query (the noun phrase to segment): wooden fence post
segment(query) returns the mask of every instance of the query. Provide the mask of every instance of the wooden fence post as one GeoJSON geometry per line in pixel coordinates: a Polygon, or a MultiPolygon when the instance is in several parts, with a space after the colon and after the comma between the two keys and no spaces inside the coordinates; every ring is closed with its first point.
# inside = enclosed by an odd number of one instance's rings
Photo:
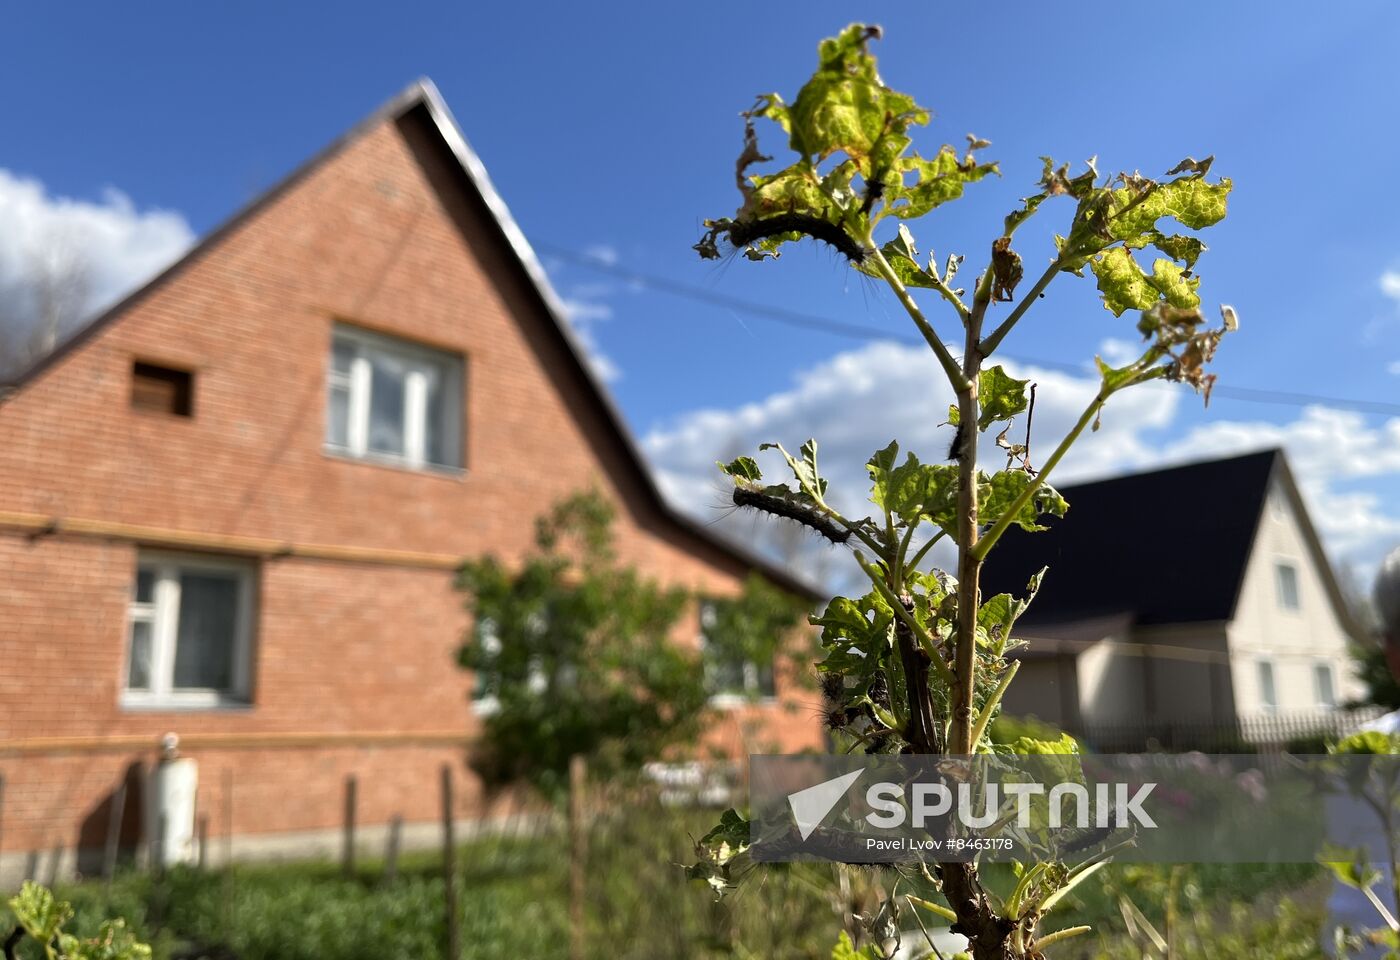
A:
{"type": "Polygon", "coordinates": [[[586,762],[582,754],[570,757],[569,772],[568,820],[570,847],[569,879],[570,885],[569,917],[570,935],[570,960],[583,960],[585,953],[585,910],[587,839],[585,820],[586,762]]]}
{"type": "Polygon", "coordinates": [[[398,860],[400,851],[403,820],[401,815],[395,814],[390,820],[385,858],[384,879],[385,883],[391,883],[396,879],[398,867],[398,860]]]}
{"type": "Polygon", "coordinates": [[[453,786],[452,772],[449,765],[444,764],[441,769],[442,814],[443,818],[443,850],[447,929],[448,937],[448,960],[459,960],[461,954],[460,931],[455,870],[455,844],[453,786]]]}
{"type": "Polygon", "coordinates": [[[355,867],[355,843],[357,788],[357,777],[351,773],[345,780],[343,854],[342,861],[343,873],[348,879],[354,875],[355,867]]]}
{"type": "Polygon", "coordinates": [[[127,779],[125,776],[110,800],[108,827],[104,848],[103,875],[109,891],[115,874],[120,845],[120,833],[125,814],[125,808],[127,789],[127,779]]]}

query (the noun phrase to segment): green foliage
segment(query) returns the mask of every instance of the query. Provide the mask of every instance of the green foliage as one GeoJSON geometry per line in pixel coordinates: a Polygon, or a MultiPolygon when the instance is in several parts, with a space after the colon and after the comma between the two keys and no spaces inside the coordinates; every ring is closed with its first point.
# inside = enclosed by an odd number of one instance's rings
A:
{"type": "Polygon", "coordinates": [[[26,879],[20,892],[7,902],[15,922],[42,951],[47,960],[148,960],[152,954],[150,946],[137,940],[121,918],[102,921],[94,937],[81,937],[64,929],[74,917],[73,904],[56,898],[49,889],[26,879]]]}
{"type": "MultiPolygon", "coordinates": [[[[614,551],[611,506],[597,493],[581,493],[559,502],[537,523],[535,551],[515,567],[489,556],[466,563],[459,572],[459,589],[466,593],[475,628],[459,651],[460,665],[477,672],[482,692],[496,701],[472,754],[473,765],[490,785],[524,782],[554,798],[566,788],[569,759],[577,753],[590,758],[593,772],[602,776],[658,759],[671,748],[694,741],[707,709],[708,697],[699,651],[676,640],[682,616],[694,615],[694,597],[682,589],[665,587],[618,561],[614,551]]],[[[797,621],[799,610],[791,598],[755,575],[738,597],[711,599],[711,645],[720,656],[771,663],[797,621]]]]}
{"type": "Polygon", "coordinates": [[[870,944],[858,950],[854,945],[847,931],[841,931],[838,940],[831,953],[831,960],[876,960],[877,956],[874,951],[874,945],[870,944]]]}
{"type": "Polygon", "coordinates": [[[886,216],[913,220],[962,195],[965,185],[996,172],[996,165],[978,163],[974,151],[987,144],[972,137],[963,156],[945,145],[930,159],[911,151],[910,127],[927,125],[931,114],[907,95],[890,89],[880,80],[867,43],[880,35],[878,29],[855,23],[820,45],[817,70],[789,106],[777,92],[762,95],[747,116],[745,148],[738,162],[737,177],[744,201],[735,218],[705,221],[709,231],[696,247],[703,257],[719,257],[717,239],[727,237],[757,260],[777,253],[779,246],[827,228],[856,248],[868,237],[871,227],[886,216]],[[749,174],[749,166],[770,160],[759,152],[753,119],[770,119],[788,134],[788,144],[798,159],[772,174],[749,174]],[[793,216],[806,218],[807,222],[779,219],[793,216]]]}
{"type": "Polygon", "coordinates": [[[1383,645],[1378,644],[1370,644],[1355,654],[1359,678],[1365,683],[1367,690],[1367,702],[1382,706],[1392,710],[1400,708],[1400,682],[1390,670],[1383,645]]]}
{"type": "MultiPolygon", "coordinates": [[[[764,485],[758,460],[743,456],[720,468],[735,481],[734,503],[805,525],[834,543],[849,545],[871,588],[861,596],[834,598],[812,622],[822,628],[823,715],[841,738],[869,753],[895,752],[972,754],[994,748],[984,735],[1015,672],[1005,654],[1018,644],[1014,626],[1039,587],[1039,574],[1023,596],[980,597],[980,566],[1006,529],[1043,530],[1045,518],[1064,517],[1069,505],[1046,479],[1115,393],[1157,378],[1186,382],[1208,398],[1215,377],[1205,370],[1225,333],[1238,326],[1234,310],[1222,306],[1222,326],[1210,328],[1200,308],[1198,261],[1206,246],[1190,234],[1224,218],[1232,182],[1207,179],[1214,158],[1186,159],[1156,181],[1133,172],[1101,177],[1091,162],[1081,174],[1044,157],[1039,190],[1003,219],[969,299],[953,282],[964,257],[922,258],[909,223],[962,196],[965,187],[998,169],[974,158],[989,143],[971,135],[966,156],[945,145],[928,160],[913,150],[912,132],[930,121],[929,111],[883,83],[868,48],[879,29],[855,23],[820,45],[817,69],[789,106],[777,93],[764,94],[747,114],[736,176],[742,202],[734,217],[710,220],[696,249],[703,258],[719,258],[722,239],[754,261],[776,259],[781,245],[810,238],[837,248],[855,268],[886,283],[935,355],[957,398],[948,418],[957,431],[946,463],[926,463],[892,442],[867,461],[873,516],[845,516],[828,490],[812,439],[794,456],[776,442],[759,447],[780,453],[794,481],[764,485]],[[986,362],[1059,274],[1081,275],[1089,268],[1105,306],[1115,317],[1134,310],[1143,348],[1136,360],[1115,369],[1099,360],[1100,390],[1037,471],[1029,462],[1029,444],[1008,441],[1016,417],[1032,418],[1032,384],[986,362]],[[1063,196],[1074,210],[1042,276],[1017,300],[1025,263],[1011,242],[1020,225],[1063,196]],[[796,159],[770,175],[751,171],[772,159],[760,153],[757,118],[772,120],[784,131],[796,159]],[[955,357],[913,293],[934,290],[962,327],[963,357],[955,357]],[[978,436],[999,425],[996,442],[1008,455],[1005,470],[978,468],[978,436]],[[958,578],[922,566],[931,546],[945,539],[958,548],[958,578]],[[876,239],[876,228],[887,215],[900,221],[892,236],[876,239]],[[1160,254],[1146,270],[1134,252],[1151,247],[1160,254]],[[1012,304],[994,328],[986,327],[1001,303],[1012,304]]],[[[959,916],[978,957],[1033,956],[1039,915],[1103,864],[1076,873],[1050,861],[1031,868],[1039,910],[1014,915],[1015,932],[995,922],[975,892],[976,877],[945,869],[943,883],[959,887],[980,916],[959,916]]],[[[1055,755],[1077,753],[1072,737],[1018,737],[1000,748],[1055,755]]],[[[722,892],[732,884],[702,869],[698,874],[722,892]]]]}

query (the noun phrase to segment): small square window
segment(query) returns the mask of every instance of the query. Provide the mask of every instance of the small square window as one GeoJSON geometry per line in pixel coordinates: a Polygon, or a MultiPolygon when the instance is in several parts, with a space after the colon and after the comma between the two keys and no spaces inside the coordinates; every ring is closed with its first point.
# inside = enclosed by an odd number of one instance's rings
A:
{"type": "Polygon", "coordinates": [[[1279,562],[1275,564],[1278,605],[1285,610],[1295,611],[1300,609],[1300,600],[1297,570],[1291,563],[1279,562]]]}
{"type": "Polygon", "coordinates": [[[193,393],[193,372],[141,361],[134,361],[132,371],[131,406],[136,409],[184,417],[192,417],[193,393]]]}

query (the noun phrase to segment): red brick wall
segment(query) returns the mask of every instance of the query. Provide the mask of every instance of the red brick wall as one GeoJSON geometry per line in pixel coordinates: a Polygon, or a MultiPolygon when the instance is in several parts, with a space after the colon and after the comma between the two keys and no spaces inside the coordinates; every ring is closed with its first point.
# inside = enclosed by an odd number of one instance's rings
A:
{"type": "MultiPolygon", "coordinates": [[[[650,501],[592,395],[475,198],[455,190],[457,173],[416,114],[358,137],[226,233],[92,338],[0,405],[0,511],[95,519],[210,534],[460,555],[490,551],[511,559],[529,547],[535,514],[555,499],[592,483],[619,503],[622,557],[666,581],[709,592],[732,592],[746,572],[735,559],[669,521],[650,501]],[[459,476],[410,471],[335,458],[323,453],[326,367],[336,318],[460,352],[466,356],[467,469],[459,476]],[[195,369],[194,418],[185,420],[130,410],[130,367],[136,357],[195,369]]],[[[469,680],[452,661],[466,621],[449,572],[285,557],[259,563],[260,612],[255,637],[254,703],[248,710],[132,712],[118,705],[126,638],[126,608],[137,547],[131,543],[0,534],[0,772],[5,775],[3,850],[26,850],[78,843],[81,828],[132,760],[149,761],[154,752],[19,756],[4,749],[35,738],[149,737],[152,746],[161,733],[249,735],[470,732],[469,680]]],[[[204,752],[201,801],[226,764],[247,787],[236,803],[239,832],[311,829],[335,825],[344,774],[359,771],[365,823],[397,811],[412,819],[434,815],[437,765],[461,759],[453,747],[399,746],[204,752]]],[[[762,710],[764,742],[796,747],[818,742],[807,691],[795,693],[800,705],[762,710]]],[[[732,717],[715,735],[732,748],[741,741],[732,717]]]]}

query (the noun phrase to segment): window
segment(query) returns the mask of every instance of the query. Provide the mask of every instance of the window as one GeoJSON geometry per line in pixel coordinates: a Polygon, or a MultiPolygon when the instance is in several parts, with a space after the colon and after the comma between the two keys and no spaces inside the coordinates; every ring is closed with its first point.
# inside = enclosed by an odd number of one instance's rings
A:
{"type": "Polygon", "coordinates": [[[253,566],[244,563],[203,557],[142,553],[139,557],[129,608],[129,632],[123,703],[134,706],[202,707],[247,700],[249,687],[250,645],[253,611],[253,566]]]}
{"type": "Polygon", "coordinates": [[[772,663],[758,664],[731,655],[711,639],[718,620],[717,612],[713,603],[705,602],[700,606],[701,642],[705,682],[712,699],[722,702],[737,702],[743,700],[770,699],[775,696],[774,672],[772,663]]]}
{"type": "Polygon", "coordinates": [[[335,326],[329,372],[326,438],[327,448],[346,455],[420,468],[425,466],[462,467],[462,357],[344,325],[335,326]]]}
{"type": "Polygon", "coordinates": [[[1318,663],[1313,666],[1313,674],[1315,701],[1319,707],[1332,708],[1336,706],[1336,697],[1333,672],[1331,664],[1325,663],[1318,663]]]}
{"type": "Polygon", "coordinates": [[[181,370],[141,361],[134,361],[132,371],[131,405],[135,409],[184,417],[192,417],[193,385],[193,374],[187,370],[181,370]]]}
{"type": "Polygon", "coordinates": [[[1274,665],[1271,661],[1258,661],[1257,667],[1259,702],[1260,709],[1264,712],[1272,713],[1278,709],[1274,665]]]}
{"type": "Polygon", "coordinates": [[[1296,569],[1291,563],[1279,561],[1275,564],[1276,580],[1278,603],[1281,609],[1295,611],[1300,609],[1298,577],[1296,569]]]}

